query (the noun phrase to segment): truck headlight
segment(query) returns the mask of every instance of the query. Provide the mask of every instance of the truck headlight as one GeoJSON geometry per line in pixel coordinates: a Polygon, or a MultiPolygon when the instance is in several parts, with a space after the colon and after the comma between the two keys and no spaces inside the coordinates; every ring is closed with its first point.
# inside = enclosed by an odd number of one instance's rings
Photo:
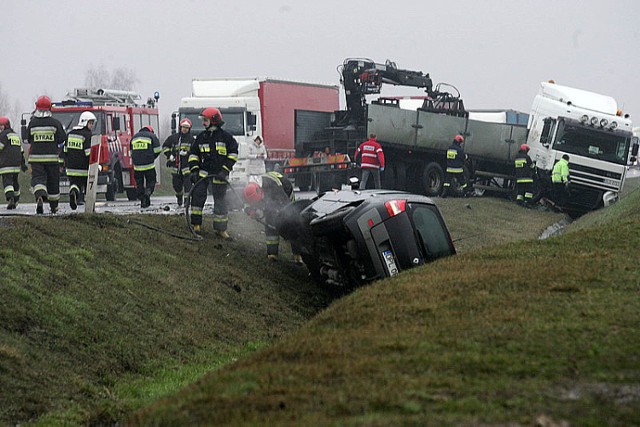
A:
{"type": "Polygon", "coordinates": [[[596,126],[598,123],[598,118],[594,116],[595,117],[592,117],[590,122],[592,126],[596,126]]]}
{"type": "Polygon", "coordinates": [[[609,127],[611,130],[615,130],[618,126],[618,123],[614,121],[609,125],[609,127]]]}
{"type": "Polygon", "coordinates": [[[586,114],[581,116],[580,121],[583,124],[587,124],[589,120],[588,114],[587,116],[586,114]]]}
{"type": "Polygon", "coordinates": [[[606,119],[601,119],[599,123],[600,125],[600,127],[604,127],[608,125],[608,120],[606,119]]]}

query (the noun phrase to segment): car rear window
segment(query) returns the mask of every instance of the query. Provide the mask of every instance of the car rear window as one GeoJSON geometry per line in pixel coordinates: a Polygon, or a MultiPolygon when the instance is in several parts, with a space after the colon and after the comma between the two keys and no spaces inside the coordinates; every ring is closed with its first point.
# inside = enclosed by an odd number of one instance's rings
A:
{"type": "Polygon", "coordinates": [[[411,213],[412,221],[417,231],[418,237],[421,239],[423,246],[427,252],[427,258],[434,259],[439,257],[451,255],[452,251],[449,240],[448,233],[440,216],[433,208],[423,205],[411,204],[411,213]]]}

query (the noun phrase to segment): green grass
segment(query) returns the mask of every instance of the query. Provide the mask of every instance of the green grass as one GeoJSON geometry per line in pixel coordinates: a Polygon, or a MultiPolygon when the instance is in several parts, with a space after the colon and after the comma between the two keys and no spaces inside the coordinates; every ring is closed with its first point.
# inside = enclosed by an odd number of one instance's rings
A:
{"type": "MultiPolygon", "coordinates": [[[[94,422],[107,423],[123,418],[133,410],[185,385],[207,372],[290,333],[327,305],[331,298],[326,291],[309,284],[306,270],[286,261],[292,255],[283,250],[284,261],[275,265],[267,263],[259,226],[240,213],[232,217],[230,232],[237,238],[235,242],[222,242],[209,233],[205,242],[191,242],[174,238],[128,222],[128,218],[107,215],[0,219],[3,241],[0,251],[0,295],[0,423],[22,423],[39,419],[45,424],[58,424],[94,422]]],[[[189,236],[183,217],[138,216],[133,219],[189,236]]],[[[206,227],[213,228],[209,218],[206,227]]]]}
{"type": "Polygon", "coordinates": [[[584,221],[592,225],[544,241],[530,240],[499,245],[486,244],[480,249],[439,261],[358,290],[332,305],[292,335],[236,364],[224,367],[178,393],[137,413],[129,422],[138,425],[296,424],[301,425],[561,425],[640,425],[640,277],[637,250],[640,240],[640,191],[635,191],[612,208],[588,215],[584,221]]]}

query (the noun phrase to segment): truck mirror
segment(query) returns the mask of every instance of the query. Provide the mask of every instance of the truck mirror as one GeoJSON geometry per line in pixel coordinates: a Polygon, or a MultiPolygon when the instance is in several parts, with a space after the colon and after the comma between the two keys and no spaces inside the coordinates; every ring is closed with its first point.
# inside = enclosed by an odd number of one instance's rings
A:
{"type": "Polygon", "coordinates": [[[21,121],[21,137],[23,141],[27,141],[28,137],[27,132],[27,124],[26,119],[22,118],[21,121]]]}
{"type": "Polygon", "coordinates": [[[120,117],[116,117],[118,116],[112,118],[112,129],[115,131],[119,131],[120,129],[120,117]]]}
{"type": "Polygon", "coordinates": [[[176,133],[177,126],[176,113],[172,113],[171,116],[171,123],[170,125],[172,134],[176,133]]]}
{"type": "Polygon", "coordinates": [[[248,112],[247,117],[247,129],[250,131],[255,131],[257,127],[257,117],[254,113],[248,112]]]}
{"type": "Polygon", "coordinates": [[[632,140],[632,156],[637,157],[639,150],[640,143],[640,139],[636,137],[635,136],[632,140]]]}

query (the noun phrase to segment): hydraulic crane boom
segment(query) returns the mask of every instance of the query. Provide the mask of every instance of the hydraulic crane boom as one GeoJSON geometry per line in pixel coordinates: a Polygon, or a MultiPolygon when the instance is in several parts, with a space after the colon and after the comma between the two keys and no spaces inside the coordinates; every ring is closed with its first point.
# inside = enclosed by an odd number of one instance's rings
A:
{"type": "Polygon", "coordinates": [[[431,110],[457,115],[464,114],[464,107],[460,98],[438,90],[439,86],[434,90],[432,81],[429,75],[418,71],[398,69],[395,63],[388,60],[383,64],[376,63],[369,59],[355,59],[351,58],[344,61],[340,68],[341,80],[345,91],[347,112],[339,124],[346,125],[363,126],[366,121],[366,95],[380,93],[383,84],[424,88],[430,99],[425,104],[431,110]]]}
{"type": "Polygon", "coordinates": [[[364,120],[366,104],[365,95],[380,93],[382,84],[388,84],[424,88],[428,95],[432,96],[433,85],[430,76],[419,71],[414,71],[398,69],[395,63],[388,60],[383,64],[379,64],[367,59],[347,59],[342,63],[341,74],[341,82],[345,90],[347,110],[347,119],[350,124],[363,124],[364,120]]]}

